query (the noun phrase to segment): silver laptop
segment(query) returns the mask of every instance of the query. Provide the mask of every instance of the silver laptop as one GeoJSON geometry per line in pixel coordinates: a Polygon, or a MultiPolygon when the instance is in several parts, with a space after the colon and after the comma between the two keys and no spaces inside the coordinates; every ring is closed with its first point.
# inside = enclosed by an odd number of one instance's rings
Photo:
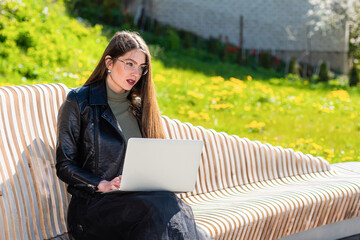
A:
{"type": "Polygon", "coordinates": [[[199,140],[186,140],[164,139],[134,138],[130,138],[128,142],[120,188],[110,192],[117,191],[170,191],[178,193],[193,191],[195,186],[199,166],[203,147],[203,141],[199,140]]]}

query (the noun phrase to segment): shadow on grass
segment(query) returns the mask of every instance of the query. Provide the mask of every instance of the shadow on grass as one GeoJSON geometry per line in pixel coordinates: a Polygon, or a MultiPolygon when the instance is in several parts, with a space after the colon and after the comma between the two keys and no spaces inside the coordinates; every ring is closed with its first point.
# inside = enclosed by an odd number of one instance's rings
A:
{"type": "Polygon", "coordinates": [[[253,68],[239,65],[234,63],[230,63],[224,62],[219,59],[214,58],[210,58],[206,59],[206,54],[202,54],[202,51],[199,51],[199,56],[193,56],[195,51],[192,51],[190,55],[188,50],[181,50],[175,51],[169,50],[165,50],[158,56],[154,57],[159,60],[163,63],[165,67],[170,68],[174,68],[186,70],[190,70],[196,72],[201,72],[208,76],[221,76],[226,79],[233,77],[241,79],[244,79],[248,76],[258,79],[267,80],[273,78],[279,78],[283,77],[283,75],[270,70],[262,69],[264,68],[253,68]]]}

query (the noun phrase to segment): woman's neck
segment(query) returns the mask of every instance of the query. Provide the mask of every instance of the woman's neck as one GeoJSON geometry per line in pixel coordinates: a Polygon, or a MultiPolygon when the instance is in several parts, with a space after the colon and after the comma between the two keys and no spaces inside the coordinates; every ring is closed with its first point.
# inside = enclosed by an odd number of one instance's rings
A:
{"type": "Polygon", "coordinates": [[[127,98],[129,94],[129,91],[126,91],[122,93],[118,93],[111,89],[107,82],[106,83],[106,87],[108,100],[112,101],[121,102],[125,102],[129,100],[127,98]]]}

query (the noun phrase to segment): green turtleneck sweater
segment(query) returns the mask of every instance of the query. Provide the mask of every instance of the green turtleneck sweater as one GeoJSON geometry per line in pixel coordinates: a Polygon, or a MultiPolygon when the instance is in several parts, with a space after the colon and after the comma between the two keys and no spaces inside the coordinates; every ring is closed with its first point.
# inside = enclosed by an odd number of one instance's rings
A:
{"type": "Polygon", "coordinates": [[[108,103],[112,111],[118,122],[118,126],[122,132],[127,142],[129,138],[133,137],[142,138],[141,133],[136,119],[132,113],[130,109],[130,101],[127,99],[129,92],[119,93],[115,92],[110,88],[106,82],[107,95],[108,103]]]}

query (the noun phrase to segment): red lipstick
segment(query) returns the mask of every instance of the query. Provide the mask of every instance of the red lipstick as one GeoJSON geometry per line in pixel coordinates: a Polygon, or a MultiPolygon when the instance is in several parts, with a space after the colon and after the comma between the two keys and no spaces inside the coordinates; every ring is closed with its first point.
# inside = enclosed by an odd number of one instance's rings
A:
{"type": "Polygon", "coordinates": [[[134,85],[136,82],[137,81],[130,79],[128,79],[126,80],[129,85],[134,85]]]}

